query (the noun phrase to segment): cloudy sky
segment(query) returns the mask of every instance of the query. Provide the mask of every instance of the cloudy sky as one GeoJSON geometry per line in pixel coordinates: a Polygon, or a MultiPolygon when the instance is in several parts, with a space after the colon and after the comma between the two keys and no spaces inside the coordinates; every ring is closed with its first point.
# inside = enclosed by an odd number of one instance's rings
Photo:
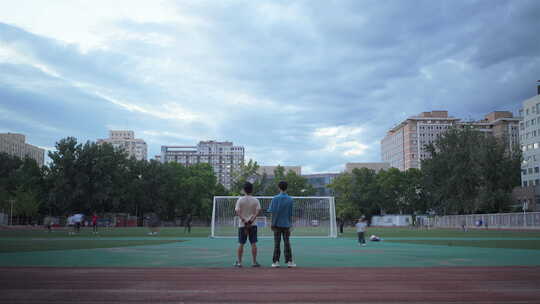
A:
{"type": "Polygon", "coordinates": [[[246,147],[246,156],[264,165],[301,165],[304,173],[339,172],[346,162],[380,162],[380,142],[389,128],[411,115],[430,110],[448,110],[450,115],[467,119],[479,119],[494,109],[516,111],[523,100],[536,95],[535,83],[540,77],[540,0],[435,1],[363,1],[119,1],[51,1],[1,0],[0,5],[0,132],[25,133],[29,143],[51,149],[59,139],[72,135],[82,142],[107,137],[108,129],[131,129],[148,143],[150,158],[159,153],[161,145],[194,145],[201,140],[227,140],[246,147]]]}

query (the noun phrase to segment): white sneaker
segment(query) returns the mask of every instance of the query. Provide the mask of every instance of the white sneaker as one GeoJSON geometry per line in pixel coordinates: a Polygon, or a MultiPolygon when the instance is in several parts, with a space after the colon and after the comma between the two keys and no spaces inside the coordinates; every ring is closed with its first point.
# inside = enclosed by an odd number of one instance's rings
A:
{"type": "Polygon", "coordinates": [[[366,246],[365,242],[364,244],[363,242],[362,246],[366,246]]]}
{"type": "Polygon", "coordinates": [[[289,268],[293,268],[297,266],[296,265],[294,262],[291,261],[287,263],[287,267],[289,268]]]}
{"type": "Polygon", "coordinates": [[[279,268],[280,267],[279,262],[275,262],[273,263],[272,263],[271,267],[275,268],[279,268]]]}

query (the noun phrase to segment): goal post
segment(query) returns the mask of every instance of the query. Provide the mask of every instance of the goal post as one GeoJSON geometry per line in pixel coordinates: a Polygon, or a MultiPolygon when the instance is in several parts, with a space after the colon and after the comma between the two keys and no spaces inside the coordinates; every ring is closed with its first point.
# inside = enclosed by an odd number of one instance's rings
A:
{"type": "MultiPolygon", "coordinates": [[[[292,230],[291,237],[326,237],[333,238],[337,237],[337,230],[334,197],[293,197],[292,230]]],[[[236,237],[238,233],[238,218],[235,211],[236,202],[241,196],[216,196],[213,200],[213,206],[211,228],[211,237],[215,238],[226,237],[236,237]]],[[[271,218],[272,214],[267,211],[273,197],[269,196],[256,196],[261,205],[261,211],[256,220],[258,233],[258,237],[274,237],[271,228],[271,218]]]]}

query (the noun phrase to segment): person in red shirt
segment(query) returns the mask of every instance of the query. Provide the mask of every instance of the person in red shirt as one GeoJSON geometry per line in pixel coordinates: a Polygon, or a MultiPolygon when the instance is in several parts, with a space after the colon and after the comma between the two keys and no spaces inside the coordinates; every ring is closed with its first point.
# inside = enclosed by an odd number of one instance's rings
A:
{"type": "Polygon", "coordinates": [[[98,233],[97,228],[97,223],[98,217],[96,213],[94,212],[93,216],[92,217],[92,223],[93,229],[93,233],[96,234],[98,233]]]}

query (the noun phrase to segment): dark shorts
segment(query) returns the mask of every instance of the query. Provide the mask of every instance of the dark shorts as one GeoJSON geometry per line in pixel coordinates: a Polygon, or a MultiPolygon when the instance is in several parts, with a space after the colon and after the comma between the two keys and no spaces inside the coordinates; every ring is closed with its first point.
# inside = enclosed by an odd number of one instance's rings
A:
{"type": "MultiPolygon", "coordinates": [[[[241,244],[245,244],[247,240],[248,236],[246,232],[244,231],[247,230],[243,227],[239,228],[238,229],[238,242],[241,244]]],[[[258,226],[254,225],[249,229],[249,240],[251,244],[257,243],[257,227],[258,226]]]]}

